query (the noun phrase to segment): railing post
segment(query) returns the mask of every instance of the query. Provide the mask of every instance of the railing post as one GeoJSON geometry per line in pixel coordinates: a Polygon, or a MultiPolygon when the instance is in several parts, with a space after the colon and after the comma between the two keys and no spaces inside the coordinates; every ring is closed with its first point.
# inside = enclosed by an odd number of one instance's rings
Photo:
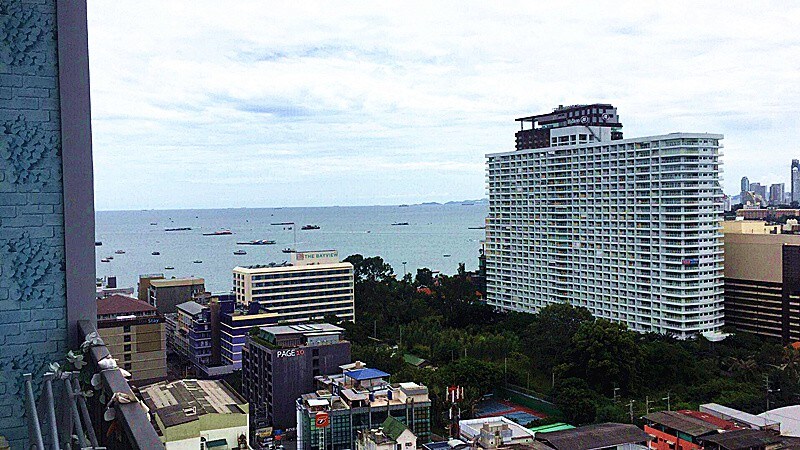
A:
{"type": "Polygon", "coordinates": [[[52,388],[52,381],[55,376],[53,372],[49,372],[44,375],[45,385],[45,392],[48,410],[48,418],[50,423],[51,435],[51,446],[53,450],[60,450],[59,443],[59,438],[57,426],[54,400],[52,388]]]}
{"type": "Polygon", "coordinates": [[[45,450],[39,419],[36,407],[36,403],[32,386],[32,374],[27,373],[23,375],[28,402],[29,423],[33,426],[34,439],[35,439],[38,450],[45,450]]]}

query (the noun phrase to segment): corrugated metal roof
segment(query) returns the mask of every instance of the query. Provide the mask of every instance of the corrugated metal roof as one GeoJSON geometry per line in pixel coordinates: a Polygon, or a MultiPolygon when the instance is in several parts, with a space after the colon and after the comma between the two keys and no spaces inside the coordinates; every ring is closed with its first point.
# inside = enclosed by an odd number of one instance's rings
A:
{"type": "Polygon", "coordinates": [[[693,437],[697,437],[709,434],[713,434],[718,432],[718,428],[707,422],[675,411],[662,411],[649,414],[643,417],[649,421],[681,432],[693,437]]]}
{"type": "Polygon", "coordinates": [[[575,429],[536,434],[536,440],[547,443],[557,450],[592,450],[619,445],[637,443],[642,443],[652,440],[651,436],[632,424],[604,423],[575,428],[575,429]]]}

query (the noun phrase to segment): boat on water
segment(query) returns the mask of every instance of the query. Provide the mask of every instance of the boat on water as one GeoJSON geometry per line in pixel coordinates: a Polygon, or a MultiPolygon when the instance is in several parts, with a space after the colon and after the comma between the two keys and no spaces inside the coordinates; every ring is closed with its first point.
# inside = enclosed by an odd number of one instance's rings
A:
{"type": "Polygon", "coordinates": [[[276,243],[276,241],[274,240],[252,240],[254,241],[241,242],[237,242],[237,245],[272,245],[276,243]]]}
{"type": "Polygon", "coordinates": [[[110,255],[106,257],[106,259],[113,260],[114,258],[114,257],[110,255]]]}
{"type": "Polygon", "coordinates": [[[301,227],[301,230],[317,230],[321,228],[319,227],[321,226],[308,224],[309,225],[303,225],[305,226],[301,227]]]}
{"type": "Polygon", "coordinates": [[[472,227],[468,227],[468,229],[484,229],[487,227],[483,226],[476,226],[472,227]]]}
{"type": "Polygon", "coordinates": [[[125,254],[125,251],[123,250],[116,250],[115,253],[118,254],[125,254]]]}
{"type": "Polygon", "coordinates": [[[175,268],[172,266],[169,266],[165,267],[165,270],[172,270],[175,268]]]}
{"type": "Polygon", "coordinates": [[[246,251],[242,250],[237,250],[232,253],[235,255],[246,255],[247,253],[246,251]]]}
{"type": "Polygon", "coordinates": [[[150,254],[155,256],[160,255],[160,252],[156,251],[155,251],[150,254]]]}
{"type": "Polygon", "coordinates": [[[225,235],[229,235],[233,234],[231,231],[226,229],[227,230],[221,230],[213,232],[207,233],[203,233],[204,236],[214,236],[225,235]]]}
{"type": "Polygon", "coordinates": [[[399,207],[409,207],[409,205],[407,204],[403,204],[399,205],[399,207]]]}
{"type": "Polygon", "coordinates": [[[193,263],[198,264],[204,262],[201,260],[194,260],[193,263]]]}
{"type": "Polygon", "coordinates": [[[193,229],[190,227],[177,227],[175,228],[165,228],[165,232],[184,231],[188,231],[193,229]]]}
{"type": "Polygon", "coordinates": [[[443,254],[443,257],[451,257],[451,255],[449,254],[443,254]]]}
{"type": "Polygon", "coordinates": [[[397,222],[390,225],[395,226],[407,226],[410,224],[407,222],[397,222]]]}
{"type": "Polygon", "coordinates": [[[101,261],[101,262],[106,263],[110,262],[110,260],[106,258],[102,258],[101,261]]]}
{"type": "Polygon", "coordinates": [[[97,246],[101,246],[103,245],[102,241],[95,241],[95,245],[97,246]]]}
{"type": "Polygon", "coordinates": [[[157,222],[151,222],[150,225],[157,225],[157,222]]]}
{"type": "Polygon", "coordinates": [[[295,250],[287,247],[282,250],[283,253],[294,253],[297,251],[295,250]]]}

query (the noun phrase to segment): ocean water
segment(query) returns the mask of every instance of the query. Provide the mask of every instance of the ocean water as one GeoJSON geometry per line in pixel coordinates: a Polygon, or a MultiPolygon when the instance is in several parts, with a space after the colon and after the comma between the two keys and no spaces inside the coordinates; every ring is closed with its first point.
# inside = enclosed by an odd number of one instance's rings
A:
{"type": "Polygon", "coordinates": [[[455,273],[460,262],[465,263],[467,270],[476,270],[478,263],[480,241],[484,239],[484,230],[468,228],[483,226],[488,206],[483,203],[467,204],[345,207],[285,208],[118,211],[97,211],[96,216],[96,239],[104,245],[95,247],[97,276],[117,276],[119,286],[135,286],[140,273],[163,273],[168,277],[196,276],[205,278],[207,289],[214,292],[231,290],[232,284],[232,269],[238,265],[278,263],[288,260],[290,255],[280,252],[287,247],[294,247],[295,236],[298,250],[338,250],[341,259],[356,252],[366,256],[380,256],[393,266],[395,273],[403,275],[403,260],[409,273],[415,274],[417,268],[426,267],[447,274],[455,273]],[[263,239],[276,240],[276,245],[240,246],[237,242],[263,239]],[[229,228],[233,235],[205,236],[201,234],[229,228]],[[189,231],[166,232],[165,228],[192,227],[189,231]],[[320,230],[300,230],[306,224],[320,225],[320,230]],[[277,225],[271,225],[280,222],[294,222],[297,226],[277,225]],[[245,250],[247,255],[233,255],[239,249],[245,250]],[[409,226],[392,226],[399,222],[408,222],[409,226]],[[109,256],[114,258],[106,263],[100,261],[109,256]],[[115,254],[115,250],[123,250],[125,254],[115,254]],[[159,256],[150,255],[155,251],[161,252],[159,256]]]}

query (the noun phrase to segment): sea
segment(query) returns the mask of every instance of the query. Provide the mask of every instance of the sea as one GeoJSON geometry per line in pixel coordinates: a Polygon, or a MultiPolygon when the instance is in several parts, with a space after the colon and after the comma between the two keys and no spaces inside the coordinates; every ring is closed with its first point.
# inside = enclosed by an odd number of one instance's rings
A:
{"type": "Polygon", "coordinates": [[[115,211],[97,211],[96,216],[96,242],[96,271],[98,277],[116,276],[119,287],[135,287],[140,274],[162,273],[167,277],[195,276],[204,278],[207,290],[214,292],[230,291],[232,287],[232,268],[241,265],[280,263],[289,259],[290,255],[281,251],[286,248],[296,248],[301,251],[322,250],[337,250],[341,259],[353,254],[383,257],[400,277],[406,271],[415,275],[417,269],[425,267],[446,274],[455,274],[459,263],[464,263],[467,270],[477,270],[480,245],[485,236],[484,226],[488,208],[485,201],[394,206],[206,209],[115,211]],[[275,245],[236,245],[254,240],[275,240],[275,245]],[[204,236],[203,233],[230,229],[231,235],[204,236]],[[317,225],[320,229],[302,230],[303,225],[317,225]],[[191,228],[183,231],[164,231],[168,228],[191,228]],[[237,250],[246,250],[246,255],[234,255],[237,250]],[[113,256],[107,263],[100,260],[113,256]]]}

